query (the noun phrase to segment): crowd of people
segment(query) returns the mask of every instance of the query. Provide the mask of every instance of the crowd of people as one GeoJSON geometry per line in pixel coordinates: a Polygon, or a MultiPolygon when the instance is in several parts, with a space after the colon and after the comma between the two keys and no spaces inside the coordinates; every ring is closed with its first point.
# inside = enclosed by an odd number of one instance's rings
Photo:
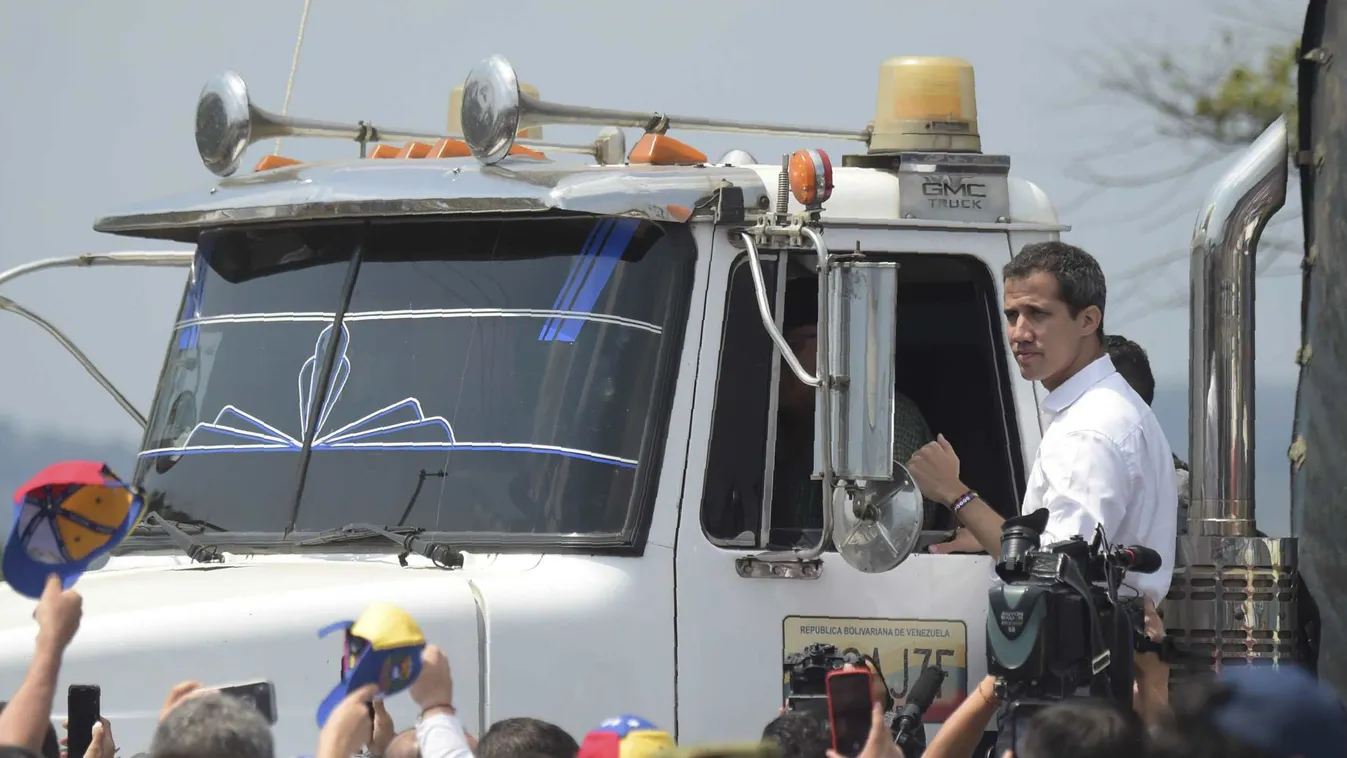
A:
{"type": "MultiPolygon", "coordinates": [[[[1229,669],[1218,677],[1195,680],[1178,689],[1166,711],[1147,721],[1136,711],[1108,700],[1067,699],[1035,712],[1022,739],[1001,758],[1334,758],[1347,754],[1347,713],[1339,697],[1301,668],[1259,668],[1229,669]]],[[[667,732],[636,715],[623,715],[602,723],[579,741],[556,725],[528,717],[498,720],[478,739],[466,731],[456,714],[456,694],[449,660],[439,648],[430,643],[421,648],[419,673],[406,688],[421,713],[414,726],[399,730],[382,704],[380,683],[352,687],[326,717],[313,758],[668,758],[684,755],[667,732]]],[[[80,594],[51,576],[33,613],[39,629],[27,675],[0,712],[0,758],[70,758],[50,719],[64,651],[78,633],[83,608],[80,594]]],[[[188,680],[168,691],[151,742],[136,758],[276,758],[270,724],[256,707],[188,680]]],[[[905,758],[885,721],[883,702],[874,702],[869,738],[859,756],[840,756],[832,747],[828,721],[811,712],[781,710],[757,735],[753,725],[744,725],[748,744],[709,748],[700,755],[740,758],[905,758]]],[[[981,682],[940,728],[925,751],[926,758],[971,758],[999,706],[992,677],[981,682]]],[[[118,753],[112,722],[99,720],[84,758],[114,758],[118,753]]]]}
{"type": "MultiPolygon", "coordinates": [[[[1133,703],[1074,696],[1034,711],[1022,728],[990,676],[977,685],[924,748],[927,758],[972,758],[993,720],[999,737],[992,758],[1325,758],[1347,755],[1347,712],[1339,695],[1297,667],[1226,669],[1218,677],[1191,680],[1171,693],[1168,666],[1144,641],[1159,644],[1166,634],[1157,610],[1169,590],[1177,537],[1187,525],[1182,500],[1187,467],[1174,456],[1150,406],[1155,385],[1142,349],[1126,339],[1103,335],[1105,283],[1097,262],[1081,249],[1051,241],[1026,246],[1004,269],[1006,330],[1023,378],[1043,385],[1043,430],[1020,512],[1048,511],[1044,542],[1104,532],[1117,544],[1145,546],[1162,556],[1162,570],[1130,577],[1131,611],[1139,621],[1133,703]]],[[[417,632],[403,635],[408,675],[394,683],[349,672],[322,708],[315,758],[638,758],[679,755],[671,734],[637,715],[621,715],[577,739],[555,725],[529,718],[504,718],[475,739],[458,720],[450,660],[417,632]],[[421,712],[414,726],[398,730],[381,701],[405,690],[421,712]]],[[[101,719],[84,756],[69,756],[50,721],[63,653],[79,630],[83,602],[69,581],[93,556],[48,577],[49,564],[7,550],[4,580],[36,601],[37,638],[26,677],[0,713],[0,755],[51,758],[115,758],[114,724],[101,719]]],[[[270,721],[245,701],[188,680],[167,693],[147,758],[275,758],[270,721]]],[[[915,426],[896,435],[896,449],[932,507],[961,525],[953,541],[934,547],[935,552],[984,552],[998,556],[1005,518],[962,481],[958,454],[946,437],[915,426]]],[[[905,758],[886,719],[887,697],[875,699],[868,740],[858,755],[837,755],[827,719],[803,710],[764,715],[765,729],[746,723],[744,746],[713,748],[699,755],[753,758],[905,758]]],[[[121,505],[112,524],[92,524],[86,537],[104,540],[103,551],[139,519],[143,504],[105,470],[65,469],[65,482],[78,477],[104,494],[86,498],[107,511],[117,490],[121,505]]],[[[821,512],[821,493],[804,463],[781,483],[801,514],[821,512]]],[[[806,363],[815,348],[806,310],[789,343],[806,363]]],[[[783,390],[783,397],[807,411],[811,394],[783,390]]],[[[914,406],[904,402],[898,421],[921,418],[914,406]]],[[[813,433],[801,426],[801,451],[813,433]]],[[[45,513],[45,503],[35,501],[34,513],[45,513]]]]}

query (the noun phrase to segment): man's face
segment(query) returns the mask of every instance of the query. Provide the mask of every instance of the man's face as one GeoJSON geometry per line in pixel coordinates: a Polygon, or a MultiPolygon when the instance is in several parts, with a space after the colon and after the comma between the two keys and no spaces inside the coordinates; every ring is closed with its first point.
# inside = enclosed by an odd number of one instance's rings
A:
{"type": "Polygon", "coordinates": [[[1098,329],[1101,317],[1098,308],[1091,306],[1083,309],[1074,318],[1070,314],[1067,304],[1060,299],[1056,278],[1050,273],[1036,272],[1026,277],[1006,279],[1004,283],[1004,311],[1007,321],[1008,337],[1022,376],[1029,381],[1041,381],[1051,391],[1078,369],[1083,353],[1092,342],[1086,338],[1098,329]]]}
{"type": "MultiPolygon", "coordinates": [[[[797,414],[812,410],[815,405],[815,389],[800,381],[783,358],[781,368],[779,387],[780,406],[784,409],[797,414]]],[[[785,333],[785,338],[799,362],[806,372],[812,375],[816,374],[817,354],[817,327],[811,324],[794,327],[785,333]]]]}

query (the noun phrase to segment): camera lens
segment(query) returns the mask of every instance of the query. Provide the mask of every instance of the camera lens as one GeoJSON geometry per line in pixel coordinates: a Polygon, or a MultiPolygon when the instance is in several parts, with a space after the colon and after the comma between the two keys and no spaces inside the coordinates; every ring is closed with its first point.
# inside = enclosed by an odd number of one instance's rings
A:
{"type": "Polygon", "coordinates": [[[1001,546],[1001,561],[1005,563],[1018,563],[1022,555],[1037,549],[1040,545],[1040,535],[1038,531],[1026,525],[1014,525],[1005,528],[1002,535],[1001,546]]]}

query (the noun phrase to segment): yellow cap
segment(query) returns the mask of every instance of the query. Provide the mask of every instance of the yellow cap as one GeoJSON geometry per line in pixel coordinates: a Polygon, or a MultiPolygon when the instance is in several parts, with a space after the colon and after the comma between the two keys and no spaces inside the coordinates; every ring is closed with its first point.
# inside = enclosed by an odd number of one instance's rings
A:
{"type": "Polygon", "coordinates": [[[951,57],[919,56],[902,56],[888,59],[881,64],[876,110],[869,152],[932,151],[981,152],[977,122],[977,110],[973,66],[965,60],[951,57]]]}
{"type": "Polygon", "coordinates": [[[373,649],[385,650],[425,644],[425,638],[414,619],[402,609],[386,603],[375,603],[368,607],[355,622],[349,631],[352,635],[368,641],[373,649]]]}
{"type": "MultiPolygon", "coordinates": [[[[464,86],[460,84],[455,86],[451,91],[449,107],[448,130],[449,135],[462,136],[461,113],[464,86]]],[[[541,140],[543,136],[542,126],[520,129],[516,137],[522,139],[541,140]]],[[[540,98],[538,90],[530,84],[519,82],[519,88],[522,93],[536,99],[540,98]]]]}

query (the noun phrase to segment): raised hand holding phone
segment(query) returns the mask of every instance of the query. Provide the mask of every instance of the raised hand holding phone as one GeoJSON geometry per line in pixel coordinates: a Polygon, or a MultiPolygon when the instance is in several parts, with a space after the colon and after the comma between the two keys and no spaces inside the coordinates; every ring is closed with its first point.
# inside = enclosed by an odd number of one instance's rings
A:
{"type": "Polygon", "coordinates": [[[863,750],[869,736],[872,710],[875,705],[871,683],[872,673],[867,669],[858,667],[831,671],[826,678],[827,702],[833,749],[844,758],[857,758],[863,750]]]}
{"type": "Polygon", "coordinates": [[[69,755],[75,758],[84,758],[93,742],[94,726],[101,720],[101,688],[96,685],[75,685],[68,687],[67,720],[67,743],[69,755]]]}
{"type": "MultiPolygon", "coordinates": [[[[870,728],[866,743],[859,754],[859,758],[905,758],[904,753],[892,740],[888,727],[885,723],[883,705],[877,702],[872,707],[870,728]]],[[[835,749],[828,749],[826,758],[850,758],[842,755],[835,749]]]]}

